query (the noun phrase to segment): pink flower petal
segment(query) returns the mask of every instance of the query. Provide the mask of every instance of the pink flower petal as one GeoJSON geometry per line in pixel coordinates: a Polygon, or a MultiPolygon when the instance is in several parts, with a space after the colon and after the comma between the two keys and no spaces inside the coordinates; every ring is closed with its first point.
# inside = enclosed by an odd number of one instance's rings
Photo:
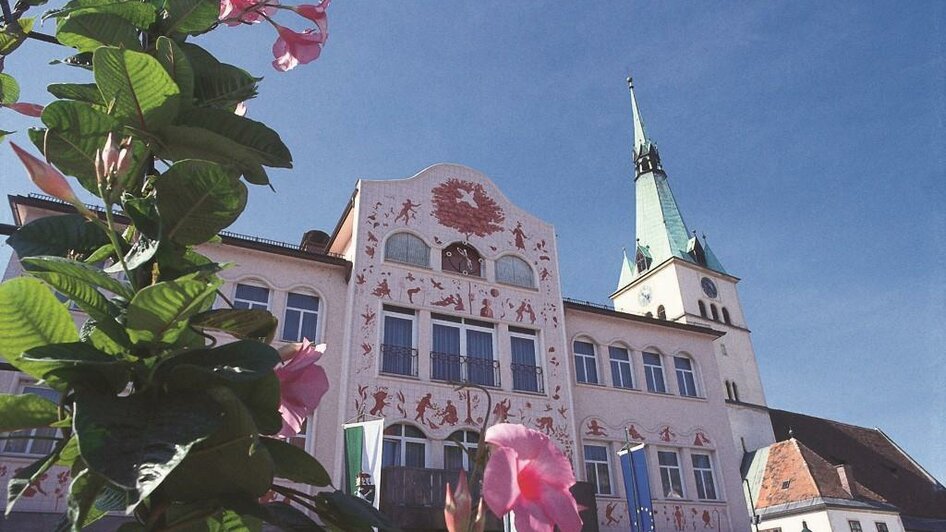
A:
{"type": "Polygon", "coordinates": [[[512,448],[498,447],[493,450],[484,472],[483,483],[483,497],[489,507],[497,516],[501,516],[509,512],[520,495],[519,486],[517,480],[517,454],[512,448]]]}
{"type": "Polygon", "coordinates": [[[578,512],[577,504],[570,492],[553,489],[548,489],[543,494],[539,504],[547,517],[560,528],[561,532],[577,532],[581,530],[582,526],[582,522],[578,512]]]}
{"type": "Polygon", "coordinates": [[[5,104],[5,106],[16,112],[26,116],[35,117],[40,117],[45,107],[37,104],[27,103],[15,103],[5,104]]]}
{"type": "Polygon", "coordinates": [[[515,523],[517,531],[542,532],[553,532],[553,522],[549,519],[538,505],[527,502],[523,502],[515,507],[515,523]]]}
{"type": "Polygon", "coordinates": [[[11,146],[25,167],[32,181],[45,193],[74,205],[81,204],[66,179],[56,168],[25,151],[12,141],[11,146]]]}

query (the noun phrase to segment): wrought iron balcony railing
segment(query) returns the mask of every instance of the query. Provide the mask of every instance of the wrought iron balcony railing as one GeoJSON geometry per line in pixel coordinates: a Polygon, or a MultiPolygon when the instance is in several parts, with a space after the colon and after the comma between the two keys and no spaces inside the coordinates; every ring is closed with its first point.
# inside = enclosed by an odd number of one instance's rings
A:
{"type": "Polygon", "coordinates": [[[387,374],[401,375],[414,377],[418,377],[418,352],[416,348],[405,347],[386,344],[381,344],[381,351],[382,361],[381,368],[381,372],[387,374]]]}
{"type": "Polygon", "coordinates": [[[489,387],[500,387],[500,363],[495,360],[484,358],[437,352],[431,352],[431,380],[455,382],[471,383],[489,387]]]}
{"type": "Polygon", "coordinates": [[[544,393],[544,377],[542,368],[532,365],[527,364],[511,363],[510,366],[512,371],[513,381],[513,390],[540,393],[544,393]]]}

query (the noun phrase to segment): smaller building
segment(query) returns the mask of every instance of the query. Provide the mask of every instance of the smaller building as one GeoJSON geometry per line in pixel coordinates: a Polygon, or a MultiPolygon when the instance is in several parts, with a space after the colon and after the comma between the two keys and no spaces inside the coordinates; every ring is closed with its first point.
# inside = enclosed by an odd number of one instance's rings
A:
{"type": "Polygon", "coordinates": [[[789,438],[747,454],[744,466],[744,474],[747,496],[755,510],[759,531],[788,532],[903,532],[904,528],[897,508],[859,482],[853,467],[848,464],[834,465],[795,438],[789,438]]]}

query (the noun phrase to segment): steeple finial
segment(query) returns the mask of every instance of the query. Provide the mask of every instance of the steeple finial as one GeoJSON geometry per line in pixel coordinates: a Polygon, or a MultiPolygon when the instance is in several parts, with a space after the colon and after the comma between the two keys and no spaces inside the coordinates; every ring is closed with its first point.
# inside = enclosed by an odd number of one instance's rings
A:
{"type": "Polygon", "coordinates": [[[646,135],[641,115],[636,98],[633,82],[633,78],[629,76],[627,80],[629,90],[631,99],[634,125],[634,155],[635,159],[642,154],[642,148],[647,142],[646,135]]]}

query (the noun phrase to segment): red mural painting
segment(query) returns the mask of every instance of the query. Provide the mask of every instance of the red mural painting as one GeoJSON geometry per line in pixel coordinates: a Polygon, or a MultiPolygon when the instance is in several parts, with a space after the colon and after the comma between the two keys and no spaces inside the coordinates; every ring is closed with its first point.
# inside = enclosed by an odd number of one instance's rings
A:
{"type": "Polygon", "coordinates": [[[708,437],[701,431],[697,431],[693,444],[697,446],[704,446],[709,443],[711,443],[708,437]]]}
{"type": "Polygon", "coordinates": [[[597,419],[592,419],[587,425],[587,430],[586,435],[599,436],[607,436],[607,433],[605,427],[599,424],[597,419]]]}
{"type": "Polygon", "coordinates": [[[375,402],[374,406],[369,413],[374,416],[384,416],[384,408],[391,404],[387,401],[388,393],[385,388],[379,388],[372,396],[375,402]]]}
{"type": "Polygon", "coordinates": [[[666,442],[670,442],[675,439],[676,435],[669,426],[664,426],[659,432],[659,440],[666,442]]]}
{"type": "Polygon", "coordinates": [[[506,398],[499,402],[495,405],[492,412],[495,417],[495,423],[505,423],[510,415],[509,412],[511,408],[511,404],[510,399],[506,398]]]}
{"type": "Polygon", "coordinates": [[[640,441],[644,441],[646,438],[638,432],[634,424],[630,424],[627,428],[627,433],[629,438],[635,440],[640,441]]]}
{"type": "Polygon", "coordinates": [[[614,513],[619,503],[611,502],[606,505],[605,514],[606,522],[602,523],[605,526],[619,525],[622,520],[624,515],[615,516],[614,513]]]}
{"type": "Polygon", "coordinates": [[[528,238],[523,230],[521,220],[511,232],[515,238],[514,245],[520,250],[525,250],[525,242],[528,238]]]}
{"type": "Polygon", "coordinates": [[[414,420],[419,422],[423,425],[427,425],[429,422],[426,417],[426,413],[428,409],[433,409],[434,407],[432,400],[432,393],[427,393],[424,397],[419,400],[415,409],[416,415],[414,420]]]}
{"type": "Polygon", "coordinates": [[[379,298],[385,298],[391,299],[391,291],[387,279],[382,279],[375,288],[371,294],[379,298]]]}
{"type": "Polygon", "coordinates": [[[401,209],[393,222],[397,223],[400,218],[404,220],[406,226],[411,220],[416,218],[416,208],[420,206],[420,203],[414,204],[411,199],[406,199],[402,204],[401,209]]]}
{"type": "Polygon", "coordinates": [[[483,237],[503,230],[502,223],[506,220],[503,210],[493,199],[489,197],[481,184],[454,178],[450,179],[434,188],[432,192],[433,214],[440,224],[457,230],[469,239],[473,235],[483,237]]]}
{"type": "Polygon", "coordinates": [[[454,426],[459,420],[458,412],[456,407],[451,400],[447,400],[446,405],[442,410],[437,413],[437,416],[441,425],[447,424],[454,426]]]}

